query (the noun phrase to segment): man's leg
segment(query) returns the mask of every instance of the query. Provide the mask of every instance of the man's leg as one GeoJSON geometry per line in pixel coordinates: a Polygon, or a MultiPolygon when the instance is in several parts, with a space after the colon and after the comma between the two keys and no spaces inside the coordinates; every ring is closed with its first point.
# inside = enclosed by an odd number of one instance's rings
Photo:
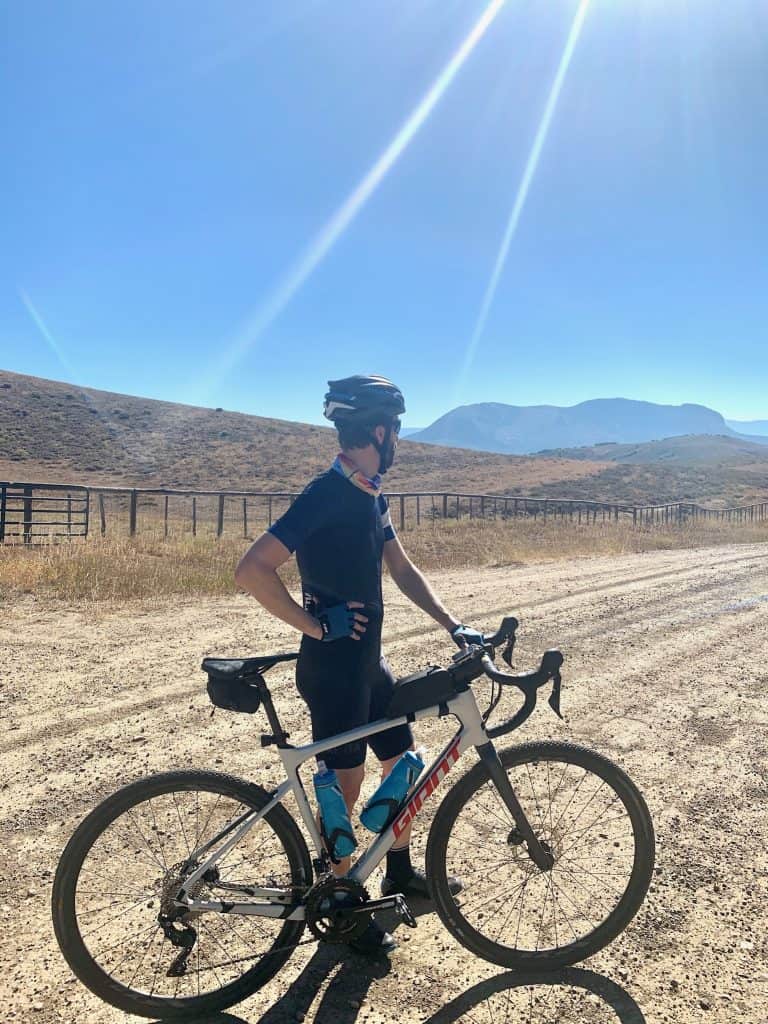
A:
{"type": "MultiPolygon", "coordinates": [[[[407,896],[431,898],[428,880],[422,870],[413,868],[410,857],[410,843],[412,823],[410,823],[387,854],[386,862],[385,877],[382,883],[382,892],[385,896],[393,892],[402,892],[407,896]]],[[[382,760],[382,779],[388,775],[402,755],[382,760]]],[[[461,882],[451,876],[448,881],[451,893],[455,895],[463,889],[461,882]]],[[[413,742],[408,749],[414,750],[413,742]]]]}

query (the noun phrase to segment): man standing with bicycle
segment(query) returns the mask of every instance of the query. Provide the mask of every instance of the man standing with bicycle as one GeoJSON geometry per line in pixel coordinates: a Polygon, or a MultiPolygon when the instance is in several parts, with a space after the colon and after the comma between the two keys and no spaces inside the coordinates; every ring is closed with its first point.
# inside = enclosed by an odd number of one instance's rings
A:
{"type": "MultiPolygon", "coordinates": [[[[328,471],[314,479],[279,520],[251,546],[236,569],[236,582],[273,614],[302,632],[296,684],[311,712],[313,740],[318,741],[383,717],[395,682],[381,649],[383,602],[381,579],[382,557],[396,585],[412,602],[445,628],[459,645],[482,642],[479,632],[469,629],[447,611],[417,567],[409,560],[391,523],[387,502],[381,491],[381,477],[393,464],[404,403],[401,391],[381,376],[356,376],[330,382],[323,413],[338,430],[341,451],[328,471]],[[302,606],[293,600],[276,571],[295,552],[302,582],[302,606]]],[[[325,754],[326,765],[335,771],[351,817],[363,780],[367,741],[380,762],[384,778],[404,752],[414,746],[410,726],[400,725],[364,740],[337,747],[325,754]]],[[[424,873],[410,864],[410,828],[388,855],[382,893],[429,898],[429,885],[424,873]]],[[[372,919],[368,930],[351,945],[360,952],[390,952],[397,943],[372,919]]],[[[344,875],[350,866],[348,857],[336,869],[344,875]]],[[[452,892],[462,889],[458,880],[451,880],[452,892]]]]}

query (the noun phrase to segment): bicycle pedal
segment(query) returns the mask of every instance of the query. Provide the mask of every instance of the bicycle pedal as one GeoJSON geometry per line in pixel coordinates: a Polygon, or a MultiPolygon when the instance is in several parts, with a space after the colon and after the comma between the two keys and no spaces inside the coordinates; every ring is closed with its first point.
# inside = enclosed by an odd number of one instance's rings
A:
{"type": "Polygon", "coordinates": [[[408,927],[413,928],[417,928],[417,922],[403,895],[399,894],[395,898],[394,908],[396,912],[403,920],[408,927]]]}

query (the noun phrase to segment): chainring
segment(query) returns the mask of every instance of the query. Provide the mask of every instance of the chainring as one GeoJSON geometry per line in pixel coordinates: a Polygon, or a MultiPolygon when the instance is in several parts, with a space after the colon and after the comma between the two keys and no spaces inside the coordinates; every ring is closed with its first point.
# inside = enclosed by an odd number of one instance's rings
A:
{"type": "Polygon", "coordinates": [[[330,943],[345,943],[357,938],[368,926],[370,914],[364,913],[350,913],[356,908],[364,906],[369,900],[369,895],[366,889],[359,883],[347,878],[336,878],[329,874],[317,883],[307,895],[306,908],[306,922],[312,934],[320,941],[330,943]]]}

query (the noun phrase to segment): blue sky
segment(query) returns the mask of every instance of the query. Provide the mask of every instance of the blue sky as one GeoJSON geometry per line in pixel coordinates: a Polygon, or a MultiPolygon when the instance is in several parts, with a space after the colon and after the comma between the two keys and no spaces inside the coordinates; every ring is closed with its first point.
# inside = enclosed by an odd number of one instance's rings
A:
{"type": "Polygon", "coordinates": [[[409,406],[406,425],[424,425],[459,403],[563,404],[616,395],[662,402],[702,402],[738,419],[768,418],[768,6],[761,0],[426,0],[252,0],[104,3],[100,0],[29,0],[0,8],[0,122],[5,147],[0,169],[0,367],[120,392],[318,422],[326,379],[354,372],[383,372],[402,384],[409,406]]]}

